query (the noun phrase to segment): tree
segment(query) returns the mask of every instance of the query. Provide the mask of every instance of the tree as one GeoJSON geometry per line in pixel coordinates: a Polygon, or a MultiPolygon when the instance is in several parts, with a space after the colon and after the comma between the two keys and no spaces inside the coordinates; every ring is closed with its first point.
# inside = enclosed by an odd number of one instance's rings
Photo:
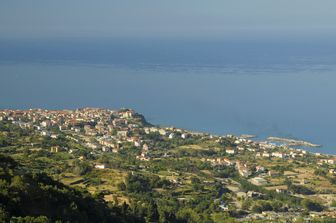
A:
{"type": "Polygon", "coordinates": [[[119,184],[118,182],[117,188],[118,186],[118,190],[123,191],[127,190],[126,189],[126,186],[124,182],[120,182],[119,184]]]}
{"type": "Polygon", "coordinates": [[[17,190],[25,191],[26,187],[26,185],[23,180],[21,176],[14,176],[12,179],[10,186],[11,187],[17,190]]]}
{"type": "Polygon", "coordinates": [[[48,223],[50,222],[46,216],[39,216],[37,217],[27,216],[25,217],[12,217],[10,221],[12,223],[48,223]]]}
{"type": "Polygon", "coordinates": [[[0,209],[0,222],[8,222],[9,216],[9,215],[6,211],[5,209],[1,208],[0,209]]]}
{"type": "Polygon", "coordinates": [[[304,199],[302,202],[302,204],[307,211],[316,211],[318,212],[323,211],[324,207],[319,203],[318,202],[307,199],[304,199]]]}
{"type": "Polygon", "coordinates": [[[270,203],[271,202],[265,201],[257,201],[252,207],[252,211],[258,213],[260,213],[264,211],[272,211],[273,209],[270,203]]]}
{"type": "Polygon", "coordinates": [[[54,180],[45,173],[34,172],[30,172],[28,166],[22,166],[19,168],[15,161],[11,158],[0,155],[0,222],[29,223],[38,223],[55,222],[58,220],[64,222],[121,222],[121,220],[113,214],[112,210],[101,200],[92,196],[86,191],[72,188],[54,180]]]}
{"type": "Polygon", "coordinates": [[[328,172],[326,170],[319,168],[320,169],[316,169],[314,172],[315,175],[322,176],[326,176],[328,172]]]}
{"type": "Polygon", "coordinates": [[[77,160],[74,163],[73,172],[78,175],[83,175],[91,171],[92,169],[92,168],[89,162],[85,161],[81,161],[77,160]]]}
{"type": "Polygon", "coordinates": [[[135,193],[143,193],[151,191],[151,189],[148,178],[145,177],[145,176],[138,174],[128,174],[125,181],[126,189],[128,192],[135,193]]]}
{"type": "Polygon", "coordinates": [[[201,223],[202,221],[201,216],[193,210],[190,208],[186,208],[179,210],[177,213],[177,218],[180,222],[191,223],[201,223]]]}
{"type": "Polygon", "coordinates": [[[147,210],[146,217],[147,215],[147,220],[149,220],[151,222],[157,222],[159,219],[159,214],[157,208],[157,206],[154,200],[151,199],[148,205],[147,210]]]}

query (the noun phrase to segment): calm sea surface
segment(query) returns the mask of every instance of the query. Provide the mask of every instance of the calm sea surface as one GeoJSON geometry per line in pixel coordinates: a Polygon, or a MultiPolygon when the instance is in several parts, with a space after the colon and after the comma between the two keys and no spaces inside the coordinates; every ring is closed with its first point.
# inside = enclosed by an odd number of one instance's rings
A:
{"type": "Polygon", "coordinates": [[[289,137],[307,140],[324,146],[309,150],[332,154],[336,154],[336,44],[331,41],[288,41],[261,41],[218,40],[214,41],[164,40],[62,40],[18,41],[0,40],[0,108],[16,108],[20,109],[38,107],[53,109],[87,107],[87,106],[113,108],[130,107],[145,115],[150,122],[166,126],[174,126],[217,134],[256,134],[261,138],[269,136],[289,137]]]}

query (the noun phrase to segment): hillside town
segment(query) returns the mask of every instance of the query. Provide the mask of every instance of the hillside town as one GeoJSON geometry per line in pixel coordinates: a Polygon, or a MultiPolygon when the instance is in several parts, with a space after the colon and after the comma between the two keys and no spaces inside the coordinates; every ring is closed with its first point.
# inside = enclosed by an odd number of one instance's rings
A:
{"type": "MultiPolygon", "coordinates": [[[[146,122],[143,116],[130,109],[113,110],[94,108],[83,108],[85,109],[67,110],[48,110],[40,109],[18,110],[0,110],[0,121],[7,120],[23,128],[34,130],[43,136],[48,136],[55,139],[58,137],[58,133],[63,132],[69,134],[67,137],[75,141],[82,141],[83,145],[91,149],[93,153],[106,152],[119,152],[122,147],[123,143],[129,142],[133,143],[135,147],[141,148],[141,154],[137,157],[142,160],[147,160],[151,159],[150,152],[151,141],[144,139],[144,135],[152,133],[157,133],[168,139],[172,139],[178,137],[182,139],[191,138],[195,136],[214,139],[219,142],[228,139],[233,142],[234,147],[230,147],[225,150],[226,154],[234,157],[246,151],[252,152],[256,158],[269,158],[292,159],[299,157],[304,157],[308,152],[302,149],[290,148],[285,144],[279,145],[269,142],[255,141],[241,137],[231,135],[221,136],[217,136],[204,133],[193,132],[172,127],[162,127],[154,126],[146,122]]],[[[243,176],[247,177],[253,173],[245,164],[241,164],[239,160],[234,159],[230,160],[226,157],[220,157],[216,158],[202,158],[203,161],[211,162],[214,165],[236,165],[239,172],[243,176]]],[[[320,153],[309,153],[319,158],[318,165],[326,164],[331,166],[336,164],[336,157],[331,155],[324,155],[320,153]]],[[[51,150],[60,151],[68,148],[52,148],[51,150]]],[[[332,167],[329,171],[333,173],[336,171],[332,167]]],[[[71,149],[67,152],[72,152],[71,149]]]]}
{"type": "MultiPolygon", "coordinates": [[[[75,143],[88,150],[89,154],[78,153],[79,148],[61,145],[51,145],[48,149],[51,154],[64,153],[70,154],[83,163],[90,156],[95,157],[92,166],[98,171],[106,171],[112,167],[110,163],[97,159],[106,154],[121,154],[129,148],[134,148],[134,159],[138,161],[140,169],[144,171],[153,163],[165,160],[180,159],[187,156],[191,161],[197,161],[216,169],[227,168],[235,170],[241,179],[245,180],[252,185],[277,193],[300,197],[307,197],[319,200],[328,206],[324,211],[309,213],[315,216],[331,216],[336,217],[336,209],[333,205],[336,201],[336,186],[332,183],[336,177],[336,156],[308,152],[299,148],[294,148],[284,144],[277,144],[267,141],[256,141],[244,136],[225,135],[221,136],[190,131],[178,128],[155,126],[147,122],[143,116],[131,109],[114,110],[95,108],[85,108],[73,110],[50,110],[40,109],[18,110],[0,110],[0,122],[8,122],[19,127],[33,132],[41,137],[56,141],[64,138],[70,142],[75,143]],[[291,190],[292,184],[315,189],[314,193],[303,195],[291,190]],[[324,181],[313,179],[319,171],[323,173],[324,181]],[[285,164],[291,164],[292,167],[285,167],[285,164]]],[[[218,177],[212,179],[220,182],[235,195],[228,200],[217,205],[224,212],[237,208],[244,209],[243,200],[252,199],[261,199],[265,194],[261,192],[250,190],[245,191],[241,189],[241,184],[237,180],[218,177]]],[[[287,216],[298,217],[293,210],[279,212],[273,211],[263,211],[257,214],[251,213],[245,216],[242,220],[255,219],[275,219],[287,216]]],[[[190,179],[181,173],[164,176],[178,188],[183,188],[190,179]]],[[[33,148],[41,147],[38,142],[24,145],[33,148]]],[[[188,199],[183,196],[178,199],[188,199]]]]}

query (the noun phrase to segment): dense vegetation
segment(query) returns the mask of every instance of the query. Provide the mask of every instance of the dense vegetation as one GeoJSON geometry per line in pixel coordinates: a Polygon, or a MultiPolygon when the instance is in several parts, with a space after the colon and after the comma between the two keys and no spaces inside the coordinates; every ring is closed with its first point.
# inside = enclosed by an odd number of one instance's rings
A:
{"type": "Polygon", "coordinates": [[[31,173],[21,166],[11,158],[0,154],[0,222],[47,222],[51,221],[66,222],[122,222],[122,218],[116,217],[102,200],[93,198],[91,195],[84,191],[80,191],[69,187],[55,181],[43,173],[31,173]]]}

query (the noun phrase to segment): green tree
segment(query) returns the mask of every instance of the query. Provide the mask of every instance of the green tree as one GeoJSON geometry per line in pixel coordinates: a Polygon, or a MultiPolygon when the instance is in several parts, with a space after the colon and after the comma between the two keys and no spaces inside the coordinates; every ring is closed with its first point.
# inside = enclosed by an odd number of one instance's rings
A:
{"type": "Polygon", "coordinates": [[[315,201],[307,199],[304,199],[302,202],[302,204],[307,211],[316,211],[318,212],[323,211],[324,207],[319,203],[315,201]]]}
{"type": "Polygon", "coordinates": [[[10,187],[15,188],[13,189],[24,191],[26,188],[26,183],[25,185],[24,181],[21,176],[14,176],[11,181],[10,187]]]}

